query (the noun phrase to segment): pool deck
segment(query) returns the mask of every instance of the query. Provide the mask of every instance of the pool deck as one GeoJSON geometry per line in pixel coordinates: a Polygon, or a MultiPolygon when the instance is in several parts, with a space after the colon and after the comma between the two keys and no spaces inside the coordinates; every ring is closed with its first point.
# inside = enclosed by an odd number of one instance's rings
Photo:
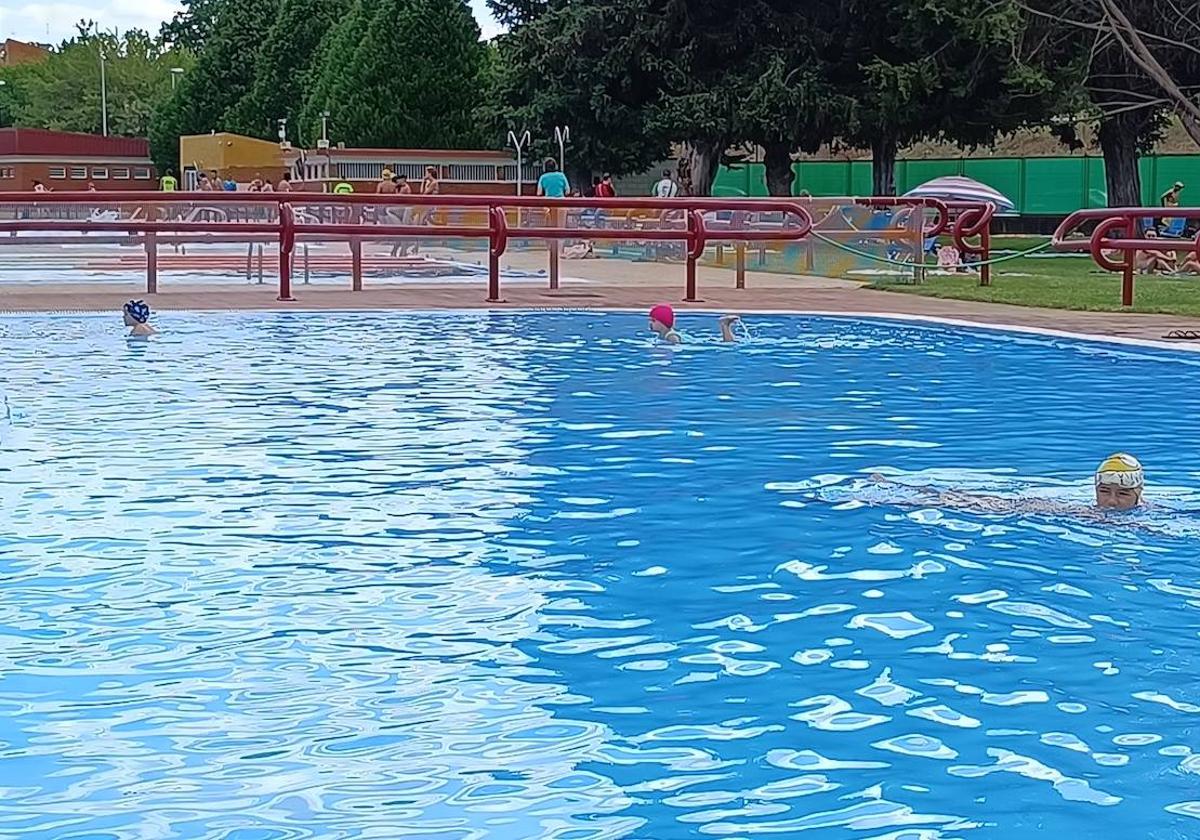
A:
{"type": "MultiPolygon", "coordinates": [[[[551,291],[545,278],[502,283],[503,303],[487,303],[485,280],[449,283],[425,280],[381,287],[368,276],[362,292],[350,292],[348,276],[344,285],[293,285],[294,302],[278,302],[271,276],[264,285],[232,284],[179,285],[163,274],[158,295],[145,296],[143,278],[131,274],[129,282],[0,284],[0,312],[113,311],[131,297],[145,297],[157,310],[315,310],[508,308],[517,309],[642,309],[666,301],[681,310],[694,309],[747,313],[788,311],[833,314],[893,315],[1142,340],[1161,340],[1169,330],[1200,330],[1200,319],[1165,315],[1054,310],[941,299],[871,290],[857,282],[815,277],[748,272],[746,289],[734,289],[734,272],[724,268],[702,267],[699,272],[699,302],[684,304],[683,266],[600,259],[562,262],[562,288],[551,291]]],[[[527,270],[544,268],[544,255],[518,254],[506,261],[506,267],[527,270]]]]}

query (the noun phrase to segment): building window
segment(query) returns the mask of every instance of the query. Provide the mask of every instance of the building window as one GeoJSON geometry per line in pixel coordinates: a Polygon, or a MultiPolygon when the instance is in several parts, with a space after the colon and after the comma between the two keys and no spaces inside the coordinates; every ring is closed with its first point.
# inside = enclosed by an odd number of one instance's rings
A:
{"type": "Polygon", "coordinates": [[[109,176],[107,168],[92,168],[92,179],[107,179],[109,176]]]}
{"type": "Polygon", "coordinates": [[[133,177],[138,180],[151,180],[151,173],[149,168],[136,168],[134,171],[133,177]]]}
{"type": "Polygon", "coordinates": [[[130,178],[130,170],[127,168],[121,167],[123,168],[113,168],[110,176],[114,179],[127,180],[130,178]]]}
{"type": "Polygon", "coordinates": [[[48,167],[48,177],[51,179],[66,179],[66,171],[65,167],[48,167]]]}
{"type": "Polygon", "coordinates": [[[70,171],[70,177],[75,180],[83,180],[87,178],[87,167],[72,167],[70,171]]]}
{"type": "Polygon", "coordinates": [[[14,169],[5,167],[7,168],[0,168],[0,179],[10,179],[14,178],[14,169]]]}

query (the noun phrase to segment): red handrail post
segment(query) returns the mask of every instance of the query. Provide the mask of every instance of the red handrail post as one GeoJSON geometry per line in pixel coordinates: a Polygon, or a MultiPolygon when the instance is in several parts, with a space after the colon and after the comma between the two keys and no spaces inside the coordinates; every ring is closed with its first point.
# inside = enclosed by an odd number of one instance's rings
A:
{"type": "Polygon", "coordinates": [[[991,236],[990,223],[982,229],[980,241],[982,264],[980,270],[980,285],[986,287],[991,285],[990,244],[991,236]]]}
{"type": "Polygon", "coordinates": [[[294,301],[291,292],[291,273],[292,263],[291,259],[295,241],[295,218],[293,209],[291,204],[286,202],[279,205],[279,291],[277,301],[294,301]]]}
{"type": "MultiPolygon", "coordinates": [[[[547,246],[549,254],[549,288],[554,291],[560,288],[560,239],[547,240],[547,246]]],[[[551,217],[551,228],[559,228],[561,223],[561,215],[559,209],[555,208],[549,210],[551,217]]]]}
{"type": "MultiPolygon", "coordinates": [[[[357,292],[362,291],[362,246],[361,239],[353,236],[350,241],[351,257],[352,291],[357,292]]],[[[356,224],[362,224],[362,215],[361,208],[355,207],[351,215],[352,222],[356,224]]]]}
{"type": "Polygon", "coordinates": [[[697,302],[697,263],[706,246],[706,234],[702,211],[694,209],[687,214],[687,227],[688,237],[685,244],[687,250],[686,261],[686,287],[685,302],[697,302]]]}
{"type": "Polygon", "coordinates": [[[503,302],[500,296],[500,259],[506,249],[508,228],[505,213],[501,207],[494,206],[489,209],[489,273],[487,302],[492,303],[503,302]]]}
{"type": "Polygon", "coordinates": [[[1134,301],[1135,251],[1126,249],[1124,253],[1124,259],[1122,269],[1122,305],[1125,307],[1133,307],[1134,301]]]}
{"type": "Polygon", "coordinates": [[[146,285],[146,294],[157,294],[158,290],[157,275],[157,248],[156,235],[154,231],[148,231],[143,238],[146,256],[147,287],[146,285]]]}

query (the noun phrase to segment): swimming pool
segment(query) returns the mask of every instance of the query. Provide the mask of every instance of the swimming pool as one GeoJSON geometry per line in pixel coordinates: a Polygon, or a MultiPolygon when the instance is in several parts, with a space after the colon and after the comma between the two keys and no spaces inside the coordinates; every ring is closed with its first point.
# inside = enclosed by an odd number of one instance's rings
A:
{"type": "MultiPolygon", "coordinates": [[[[127,344],[115,316],[0,317],[0,374],[14,417],[0,432],[0,836],[28,838],[654,838],[782,836],[912,839],[1052,836],[1170,838],[1200,836],[1200,687],[1195,679],[1200,597],[1196,415],[1198,355],[848,318],[753,317],[748,345],[695,342],[678,350],[649,344],[640,314],[482,313],[163,314],[159,341],[127,344]],[[875,470],[945,486],[1086,500],[1090,470],[1110,451],[1131,450],[1145,462],[1157,508],[1100,523],[861,503],[856,483],[875,470]]],[[[711,317],[683,316],[693,338],[715,334],[711,317]]]]}

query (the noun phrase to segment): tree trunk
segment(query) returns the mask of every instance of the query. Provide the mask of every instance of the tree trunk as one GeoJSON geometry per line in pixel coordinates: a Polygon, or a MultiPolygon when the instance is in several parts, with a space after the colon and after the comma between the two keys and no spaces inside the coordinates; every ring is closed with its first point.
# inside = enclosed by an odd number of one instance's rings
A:
{"type": "Polygon", "coordinates": [[[898,143],[892,136],[879,136],[872,143],[872,157],[873,193],[877,196],[892,196],[896,195],[895,174],[896,160],[898,152],[898,143]]]}
{"type": "Polygon", "coordinates": [[[1102,120],[1099,128],[1098,137],[1105,163],[1107,190],[1108,207],[1136,207],[1142,204],[1137,139],[1137,118],[1129,112],[1102,120]]]}
{"type": "Polygon", "coordinates": [[[791,196],[795,175],[793,170],[790,145],[785,143],[773,143],[765,146],[765,171],[768,193],[772,196],[791,196]]]}
{"type": "Polygon", "coordinates": [[[720,141],[705,140],[684,143],[683,153],[678,164],[678,175],[683,194],[690,196],[710,196],[720,162],[721,155],[727,144],[720,141]]]}

